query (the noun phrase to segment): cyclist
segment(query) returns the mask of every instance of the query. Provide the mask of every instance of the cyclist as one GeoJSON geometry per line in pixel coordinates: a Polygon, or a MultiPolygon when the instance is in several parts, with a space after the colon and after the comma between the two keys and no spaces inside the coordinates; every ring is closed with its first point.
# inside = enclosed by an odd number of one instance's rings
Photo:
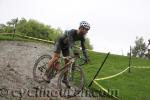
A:
{"type": "MultiPolygon", "coordinates": [[[[55,45],[54,53],[51,60],[48,63],[48,68],[45,73],[44,77],[43,77],[45,81],[49,82],[49,75],[48,77],[49,73],[48,75],[51,66],[52,66],[55,61],[59,61],[58,60],[60,56],[61,51],[63,55],[65,57],[66,57],[70,55],[69,49],[72,48],[73,48],[75,41],[80,41],[81,43],[81,45],[84,57],[85,57],[86,62],[90,61],[89,60],[89,56],[88,58],[86,47],[85,49],[85,36],[88,32],[89,29],[90,31],[90,24],[88,22],[84,21],[82,21],[81,23],[80,21],[80,25],[78,29],[79,30],[74,29],[68,30],[70,31],[65,31],[65,32],[58,40],[55,45]]],[[[63,83],[67,84],[68,81],[66,75],[68,74],[64,75],[64,77],[62,81],[63,83]]],[[[67,58],[66,60],[65,58],[65,65],[68,61],[67,58]]]]}

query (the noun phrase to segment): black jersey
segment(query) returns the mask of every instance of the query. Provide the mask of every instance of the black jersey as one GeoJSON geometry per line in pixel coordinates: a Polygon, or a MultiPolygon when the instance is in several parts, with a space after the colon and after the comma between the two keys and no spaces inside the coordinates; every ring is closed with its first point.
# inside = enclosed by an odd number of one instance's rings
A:
{"type": "Polygon", "coordinates": [[[75,46],[74,45],[76,41],[80,41],[81,43],[81,47],[84,55],[87,59],[87,52],[85,46],[84,42],[85,44],[85,38],[82,36],[78,35],[77,30],[73,29],[72,30],[66,31],[65,32],[59,39],[57,43],[56,42],[57,46],[56,44],[56,50],[59,54],[61,48],[61,50],[67,49],[71,47],[71,48],[75,46]]]}
{"type": "Polygon", "coordinates": [[[85,40],[85,38],[84,37],[77,34],[77,30],[73,29],[72,30],[66,31],[65,32],[63,36],[61,38],[60,36],[60,40],[64,43],[62,44],[69,44],[70,47],[73,47],[75,42],[78,41],[82,42],[81,43],[81,46],[83,50],[86,49],[84,44],[85,40]]]}

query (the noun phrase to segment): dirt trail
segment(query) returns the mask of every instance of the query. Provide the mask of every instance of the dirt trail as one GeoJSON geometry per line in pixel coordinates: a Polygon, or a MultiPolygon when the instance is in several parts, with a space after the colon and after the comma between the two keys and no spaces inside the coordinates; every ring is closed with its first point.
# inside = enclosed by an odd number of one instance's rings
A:
{"type": "MultiPolygon", "coordinates": [[[[0,100],[64,100],[68,99],[69,100],[97,100],[95,98],[83,97],[77,97],[69,98],[61,97],[57,97],[57,95],[52,96],[54,97],[49,97],[49,95],[48,94],[45,98],[43,95],[39,96],[39,94],[34,95],[36,90],[36,93],[39,93],[45,89],[56,89],[56,80],[53,80],[51,84],[39,84],[33,80],[32,75],[32,70],[35,60],[39,57],[44,54],[48,54],[52,52],[53,46],[49,44],[37,43],[33,42],[13,41],[0,41],[0,100]]],[[[99,98],[97,98],[98,99],[99,100],[101,99],[99,98]]]]}

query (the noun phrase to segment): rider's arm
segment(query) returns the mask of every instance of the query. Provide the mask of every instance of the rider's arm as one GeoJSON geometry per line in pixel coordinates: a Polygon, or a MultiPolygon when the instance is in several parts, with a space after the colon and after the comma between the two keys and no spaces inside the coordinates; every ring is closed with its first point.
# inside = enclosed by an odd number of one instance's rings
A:
{"type": "Polygon", "coordinates": [[[87,53],[87,51],[85,45],[85,39],[81,40],[81,45],[84,57],[87,59],[89,59],[87,53]]]}

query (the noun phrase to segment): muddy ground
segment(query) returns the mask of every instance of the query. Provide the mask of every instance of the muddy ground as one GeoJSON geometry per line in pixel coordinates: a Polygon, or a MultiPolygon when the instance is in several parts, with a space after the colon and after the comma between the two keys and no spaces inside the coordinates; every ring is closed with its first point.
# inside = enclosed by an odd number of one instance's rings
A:
{"type": "Polygon", "coordinates": [[[67,100],[101,100],[101,98],[85,97],[71,97],[73,98],[60,97],[60,95],[57,95],[58,91],[57,90],[56,82],[57,82],[55,78],[51,83],[52,84],[43,83],[45,84],[40,84],[34,81],[33,78],[32,72],[33,70],[33,66],[37,58],[44,54],[48,54],[52,53],[53,47],[53,45],[41,43],[33,42],[13,41],[0,41],[0,100],[67,100]],[[44,90],[50,91],[52,94],[49,93],[49,95],[42,95],[43,91],[46,91],[44,90]],[[53,92],[52,90],[53,88],[53,92]]]}

